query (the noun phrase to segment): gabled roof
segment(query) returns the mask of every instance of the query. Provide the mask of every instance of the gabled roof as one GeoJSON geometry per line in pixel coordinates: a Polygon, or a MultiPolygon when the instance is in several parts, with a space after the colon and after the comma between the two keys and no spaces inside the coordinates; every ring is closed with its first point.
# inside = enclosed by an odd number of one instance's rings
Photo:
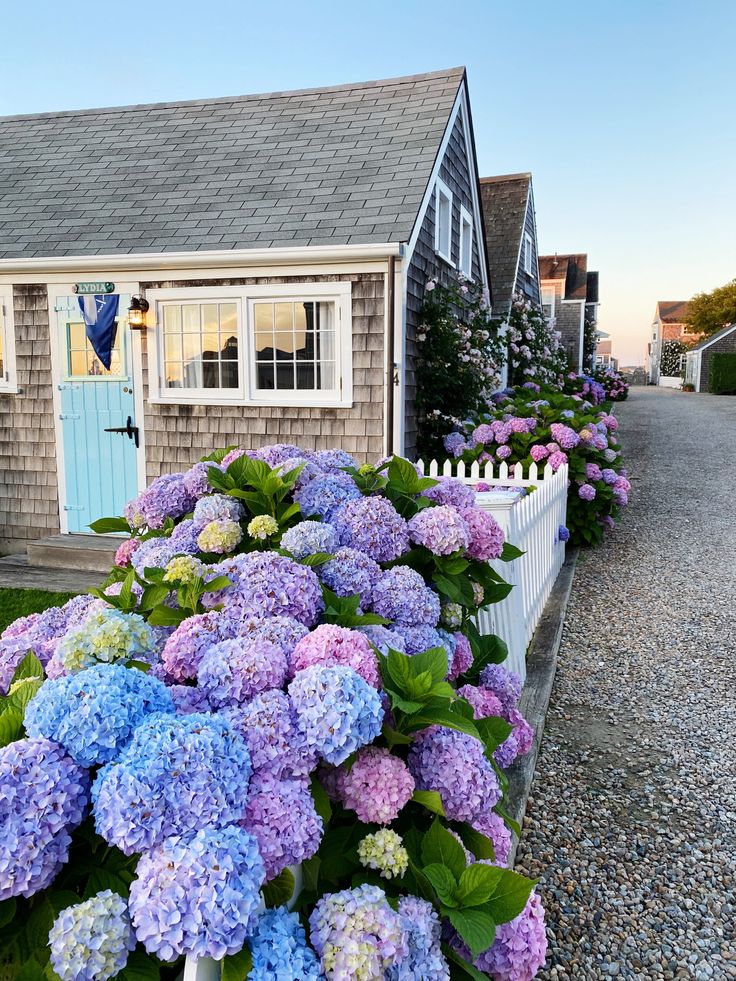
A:
{"type": "Polygon", "coordinates": [[[685,317],[688,313],[689,301],[658,301],[655,313],[655,319],[659,318],[662,323],[674,323],[679,324],[685,322],[685,317]]]}
{"type": "Polygon", "coordinates": [[[510,306],[515,283],[531,183],[531,173],[480,178],[480,193],[484,217],[487,249],[494,312],[507,312],[510,306]]]}
{"type": "Polygon", "coordinates": [[[565,284],[563,298],[567,300],[586,300],[588,288],[587,265],[587,254],[574,254],[558,255],[549,256],[539,256],[540,281],[564,280],[565,284]]]}
{"type": "Polygon", "coordinates": [[[433,73],[336,87],[185,102],[41,114],[0,118],[0,259],[149,252],[405,242],[409,239],[465,71],[461,67],[433,73]]]}
{"type": "Polygon", "coordinates": [[[700,351],[712,345],[712,344],[736,330],[736,323],[727,325],[715,333],[705,338],[691,349],[691,351],[700,351]]]}

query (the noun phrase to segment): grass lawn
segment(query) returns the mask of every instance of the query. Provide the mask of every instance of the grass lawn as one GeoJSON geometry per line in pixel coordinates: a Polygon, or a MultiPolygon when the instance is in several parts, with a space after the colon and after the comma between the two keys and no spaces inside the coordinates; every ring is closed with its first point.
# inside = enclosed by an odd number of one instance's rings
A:
{"type": "Polygon", "coordinates": [[[63,592],[51,592],[33,589],[10,589],[0,588],[0,633],[16,619],[36,612],[40,612],[52,606],[60,606],[75,594],[63,592]]]}

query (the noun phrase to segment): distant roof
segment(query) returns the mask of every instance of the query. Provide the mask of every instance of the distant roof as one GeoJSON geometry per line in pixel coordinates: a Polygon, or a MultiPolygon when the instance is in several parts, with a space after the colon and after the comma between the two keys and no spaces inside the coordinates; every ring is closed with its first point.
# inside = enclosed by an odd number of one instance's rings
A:
{"type": "Polygon", "coordinates": [[[684,323],[688,311],[689,305],[689,301],[657,301],[657,307],[656,314],[663,323],[684,323]]]}
{"type": "MultiPolygon", "coordinates": [[[[564,299],[570,300],[579,299],[586,300],[588,288],[587,265],[587,254],[574,254],[558,255],[549,256],[539,256],[540,281],[559,280],[565,280],[564,299]]],[[[592,300],[588,302],[598,302],[592,300]]]]}
{"type": "Polygon", "coordinates": [[[718,340],[732,333],[736,328],[736,323],[727,325],[717,332],[706,337],[690,350],[700,350],[709,346],[718,340]]]}
{"type": "Polygon", "coordinates": [[[493,311],[506,312],[510,307],[515,281],[531,180],[531,173],[515,174],[480,178],[480,191],[485,223],[486,241],[490,273],[493,311]]]}
{"type": "Polygon", "coordinates": [[[463,75],[463,67],[439,72],[335,87],[184,102],[62,112],[0,118],[0,258],[227,249],[258,247],[403,242],[409,239],[463,75]]]}

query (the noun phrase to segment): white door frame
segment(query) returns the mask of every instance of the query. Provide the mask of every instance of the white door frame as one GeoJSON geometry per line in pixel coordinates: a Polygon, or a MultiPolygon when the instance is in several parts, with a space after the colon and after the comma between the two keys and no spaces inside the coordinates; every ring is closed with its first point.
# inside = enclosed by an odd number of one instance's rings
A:
{"type": "MultiPolygon", "coordinates": [[[[64,353],[61,349],[56,309],[58,298],[74,295],[74,283],[48,283],[47,288],[54,426],[56,450],[57,487],[60,533],[69,535],[66,488],[66,477],[63,430],[61,418],[61,394],[59,386],[64,380],[64,353]]],[[[139,445],[136,456],[137,468],[137,487],[139,492],[146,486],[144,409],[141,339],[137,331],[130,331],[130,353],[136,423],[139,429],[139,445]]],[[[133,295],[139,293],[139,284],[135,282],[115,282],[115,293],[133,295]]]]}

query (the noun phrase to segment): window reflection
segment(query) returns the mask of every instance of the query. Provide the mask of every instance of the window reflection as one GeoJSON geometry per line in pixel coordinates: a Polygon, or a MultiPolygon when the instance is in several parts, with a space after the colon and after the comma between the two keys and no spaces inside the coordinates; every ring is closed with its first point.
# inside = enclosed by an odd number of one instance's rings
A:
{"type": "Polygon", "coordinates": [[[258,389],[266,391],[303,391],[334,390],[336,378],[336,312],[334,302],[318,301],[258,301],[253,304],[253,320],[256,356],[256,382],[258,389]]]}
{"type": "Polygon", "coordinates": [[[208,302],[199,304],[164,304],[162,321],[164,337],[165,384],[167,388],[196,389],[231,389],[239,387],[237,308],[235,303],[208,302]]]}
{"type": "Polygon", "coordinates": [[[119,376],[123,374],[121,356],[121,339],[120,318],[115,318],[118,326],[112,351],[110,369],[106,369],[95,353],[86,335],[86,330],[83,322],[68,322],[66,326],[67,352],[67,373],[69,377],[82,378],[98,378],[119,376]]]}

